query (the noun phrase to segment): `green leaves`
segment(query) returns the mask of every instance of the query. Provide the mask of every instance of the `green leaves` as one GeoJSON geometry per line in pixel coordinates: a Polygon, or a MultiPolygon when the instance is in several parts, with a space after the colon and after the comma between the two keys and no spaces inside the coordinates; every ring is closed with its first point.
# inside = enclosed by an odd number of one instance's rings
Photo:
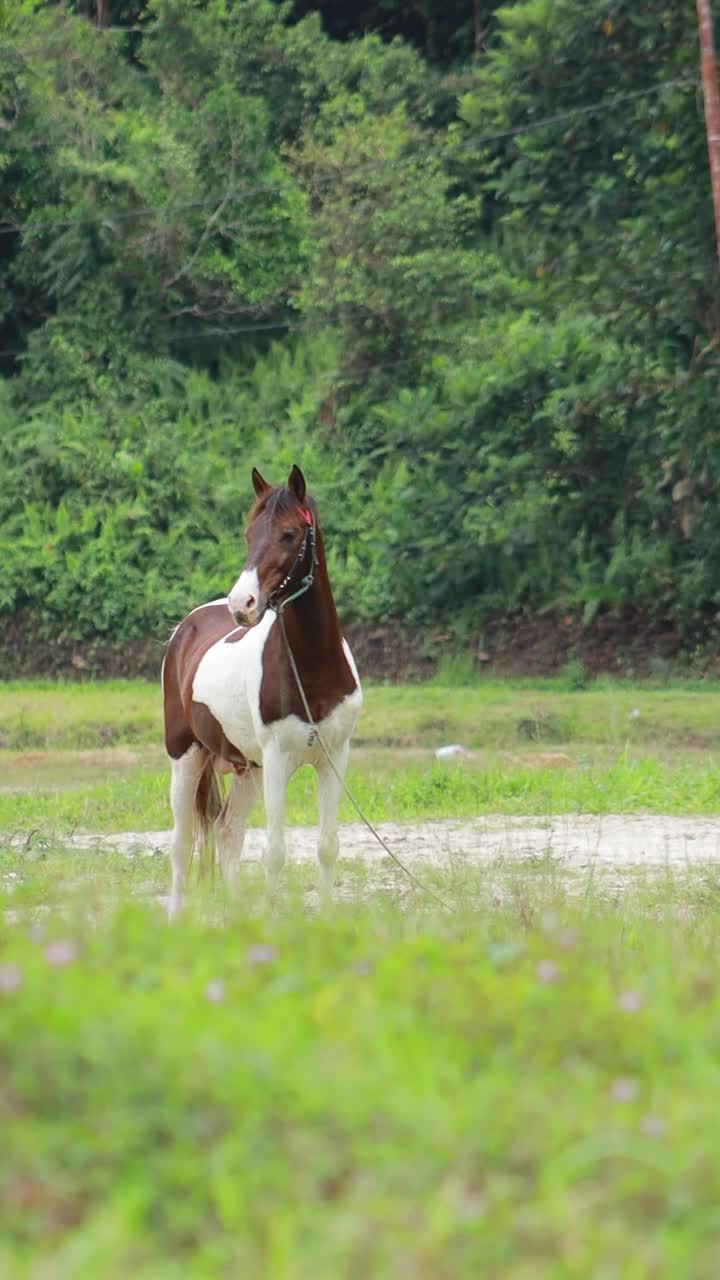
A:
{"type": "MultiPolygon", "coordinates": [[[[106,27],[91,3],[28,3],[6,7],[0,29],[0,357],[11,378],[0,408],[0,522],[5,567],[1,607],[42,610],[48,634],[73,615],[78,634],[162,632],[185,608],[226,585],[237,569],[249,467],[259,463],[273,474],[300,460],[321,503],[334,583],[344,615],[363,618],[454,619],[469,627],[491,614],[559,607],[593,613],[630,604],[670,614],[688,625],[718,604],[718,299],[705,140],[693,93],[697,78],[695,25],[679,6],[551,0],[482,6],[483,32],[469,6],[380,3],[363,38],[330,39],[315,13],[290,24],[291,9],[267,0],[189,4],[184,0],[113,0],[106,27]],[[405,26],[428,56],[391,35],[405,26]]],[[[332,29],[351,37],[357,14],[332,29]]]]}
{"type": "MultiPolygon", "coordinates": [[[[185,331],[213,321],[225,326],[234,316],[257,321],[283,316],[307,256],[305,199],[273,144],[271,119],[263,97],[236,76],[236,55],[251,59],[250,30],[229,22],[223,5],[201,10],[166,3],[149,7],[142,46],[143,68],[120,60],[117,33],[100,32],[83,19],[58,8],[37,14],[28,30],[23,23],[11,28],[7,38],[15,57],[4,95],[15,113],[12,155],[16,166],[7,173],[8,202],[21,226],[5,269],[7,285],[16,295],[16,326],[30,342],[51,329],[72,347],[84,326],[95,332],[88,351],[96,375],[114,363],[100,336],[111,327],[114,348],[162,352],[185,331]],[[35,147],[41,148],[42,164],[35,164],[35,147]]],[[[270,4],[253,6],[257,40],[266,40],[270,15],[278,28],[277,10],[270,4]]],[[[28,375],[31,382],[46,362],[47,342],[41,339],[31,350],[28,375]]],[[[53,384],[66,388],[69,370],[61,369],[53,384]]]]}

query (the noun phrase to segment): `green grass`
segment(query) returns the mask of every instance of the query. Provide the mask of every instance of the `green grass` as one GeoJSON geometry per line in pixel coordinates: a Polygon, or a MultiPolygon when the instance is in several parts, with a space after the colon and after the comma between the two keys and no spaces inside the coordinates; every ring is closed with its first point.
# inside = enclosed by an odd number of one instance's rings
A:
{"type": "MultiPolygon", "coordinates": [[[[712,815],[720,808],[720,766],[715,756],[699,763],[674,764],[650,758],[631,759],[622,754],[613,763],[565,769],[522,769],[491,760],[483,768],[435,763],[350,766],[347,784],[370,821],[466,818],[487,813],[539,815],[554,813],[632,813],[641,812],[712,815]]],[[[119,778],[84,784],[79,776],[74,785],[63,789],[0,793],[0,831],[18,831],[36,828],[59,835],[76,829],[94,832],[158,830],[170,826],[168,795],[169,769],[139,768],[119,778]]],[[[287,820],[289,824],[314,824],[317,820],[316,782],[313,772],[306,768],[292,778],[288,791],[287,820]]],[[[341,798],[340,821],[353,821],[357,817],[348,799],[341,798]]],[[[250,817],[251,826],[264,824],[263,808],[260,804],[250,817]]]]}
{"type": "MultiPolygon", "coordinates": [[[[470,747],[492,750],[516,749],[527,742],[594,744],[606,743],[720,749],[720,684],[714,682],[661,685],[598,681],[583,690],[574,690],[561,680],[486,680],[460,687],[435,684],[367,687],[356,737],[358,744],[433,747],[457,740],[470,747]]],[[[11,682],[0,686],[0,748],[21,751],[96,747],[119,744],[154,744],[162,741],[162,710],[159,686],[140,681],[114,681],[94,683],[11,682]]]]}
{"type": "Polygon", "coordinates": [[[10,682],[0,685],[0,747],[17,751],[40,750],[47,748],[93,748],[121,743],[150,743],[162,740],[162,701],[159,686],[143,681],[114,680],[99,682],[68,682],[56,681],[10,682]]]}
{"type": "MultiPolygon", "coordinates": [[[[426,685],[369,688],[357,732],[348,782],[371,821],[473,816],[485,813],[648,812],[711,814],[718,812],[720,771],[720,685],[661,687],[600,682],[584,690],[570,690],[560,681],[485,681],[461,688],[426,685]],[[473,759],[459,764],[436,764],[433,748],[455,740],[474,750],[473,759]]],[[[159,829],[169,826],[168,769],[163,750],[159,689],[140,681],[99,684],[7,684],[0,689],[0,831],[38,830],[53,837],[78,829],[100,832],[159,829]]],[[[316,822],[315,776],[307,769],[291,780],[287,814],[289,823],[316,822]]],[[[343,799],[340,819],[353,820],[355,810],[343,799]]],[[[261,807],[250,820],[263,823],[261,807]]]]}
{"type": "Polygon", "coordinates": [[[358,1278],[432,1280],[502,1276],[504,1280],[715,1279],[720,1218],[719,1024],[720,889],[716,874],[631,888],[620,900],[565,896],[550,872],[505,877],[500,905],[489,905],[487,874],[446,886],[456,910],[450,913],[371,892],[324,918],[307,913],[302,874],[290,874],[283,906],[271,916],[261,910],[251,881],[246,911],[233,910],[219,892],[199,896],[179,927],[166,928],[155,904],[136,900],[154,888],[154,860],[95,859],[92,877],[49,876],[48,866],[69,863],[60,850],[24,867],[0,914],[0,1097],[3,1155],[0,1165],[0,1273],[16,1280],[97,1280],[263,1277],[286,1280],[358,1278]],[[44,906],[24,883],[45,880],[44,906]]]}
{"type": "MultiPolygon", "coordinates": [[[[167,858],[68,847],[69,831],[155,830],[170,825],[156,688],[121,682],[98,686],[13,685],[0,688],[0,961],[0,1275],[17,1280],[225,1280],[242,1276],[292,1280],[475,1280],[479,1275],[514,1280],[715,1280],[720,1226],[720,1122],[714,1102],[720,1083],[720,876],[715,866],[676,876],[583,879],[547,859],[423,868],[422,876],[451,907],[441,911],[385,864],[340,863],[339,905],[319,917],[313,865],[289,866],[273,912],[265,904],[259,866],[245,863],[235,905],[217,882],[193,884],[187,916],[169,929],[159,904],[168,882],[167,858]]],[[[351,786],[372,820],[579,812],[718,813],[718,686],[658,688],[604,684],[577,692],[553,682],[370,689],[350,773],[351,786]],[[453,739],[475,748],[474,759],[449,766],[436,763],[431,749],[453,739]]],[[[316,821],[314,775],[304,770],[290,784],[289,822],[316,821]]]]}

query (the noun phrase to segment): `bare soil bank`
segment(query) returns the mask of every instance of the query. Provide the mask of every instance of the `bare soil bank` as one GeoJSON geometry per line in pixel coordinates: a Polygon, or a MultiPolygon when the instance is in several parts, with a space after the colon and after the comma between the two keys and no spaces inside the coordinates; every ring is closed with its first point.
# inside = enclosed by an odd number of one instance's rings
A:
{"type": "MultiPolygon", "coordinates": [[[[692,633],[680,631],[670,623],[627,610],[621,615],[599,615],[587,627],[578,616],[550,614],[537,618],[497,619],[463,640],[456,637],[450,627],[411,628],[399,624],[369,625],[347,622],[343,626],[364,678],[397,681],[428,679],[436,672],[440,660],[454,654],[469,661],[476,670],[502,675],[554,676],[573,662],[578,680],[604,673],[628,677],[683,675],[720,675],[720,627],[714,619],[698,625],[692,633]]],[[[117,644],[107,638],[78,642],[63,634],[41,639],[37,624],[22,612],[4,623],[0,631],[0,678],[100,678],[129,677],[158,678],[167,636],[156,636],[117,644]]]]}
{"type": "MultiPolygon", "coordinates": [[[[452,819],[409,823],[382,823],[377,827],[392,850],[421,876],[423,866],[462,870],[462,866],[496,866],[503,863],[553,865],[560,875],[584,879],[598,875],[604,880],[621,881],[628,873],[684,873],[720,863],[720,821],[710,818],[651,815],[599,815],[567,814],[545,818],[492,815],[461,821],[452,819]]],[[[354,859],[365,863],[372,878],[394,866],[363,824],[351,823],[340,826],[340,860],[337,871],[342,882],[342,859],[354,859]]],[[[78,848],[113,848],[128,854],[150,854],[168,851],[169,832],[129,832],[107,836],[75,835],[71,842],[78,848]]],[[[315,827],[289,827],[287,831],[288,862],[314,860],[317,836],[315,827]]],[[[265,836],[261,828],[248,829],[242,860],[256,863],[261,857],[265,836]]]]}

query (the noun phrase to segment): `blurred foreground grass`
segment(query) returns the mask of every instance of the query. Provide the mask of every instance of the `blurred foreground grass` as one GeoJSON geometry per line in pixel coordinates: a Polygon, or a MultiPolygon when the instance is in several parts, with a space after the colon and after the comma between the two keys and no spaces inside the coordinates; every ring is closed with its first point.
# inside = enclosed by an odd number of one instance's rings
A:
{"type": "MultiPolygon", "coordinates": [[[[716,866],[674,878],[625,877],[622,889],[560,875],[551,860],[422,870],[453,910],[440,912],[389,869],[341,863],[342,900],[330,916],[317,916],[313,866],[288,866],[275,912],[265,909],[258,866],[242,866],[242,909],[229,903],[220,885],[193,887],[188,915],[172,930],[165,925],[159,898],[167,889],[167,859],[67,848],[68,831],[152,830],[169,826],[157,689],[137,683],[96,686],[0,686],[0,1115],[0,1275],[19,1280],[167,1280],[270,1277],[274,1280],[454,1280],[487,1275],[505,1280],[715,1279],[720,1228],[720,1126],[714,1101],[720,1078],[720,881],[716,866]]],[[[718,812],[718,687],[663,689],[607,685],[581,690],[518,683],[369,690],[349,779],[370,818],[462,817],[482,813],[718,812]],[[447,766],[434,762],[433,747],[455,739],[474,749],[474,758],[447,766]]],[[[289,821],[315,822],[314,778],[305,770],[292,781],[289,821]]]]}
{"type": "Polygon", "coordinates": [[[339,1276],[436,1280],[490,1276],[582,1279],[716,1276],[720,1220],[720,1119],[714,1102],[720,1082],[720,888],[716,872],[635,885],[616,900],[593,893],[567,896],[549,872],[483,873],[445,886],[455,910],[444,914],[411,896],[402,908],[392,894],[362,893],[362,868],[356,868],[358,894],[326,919],[307,911],[304,872],[291,869],[282,906],[270,916],[258,907],[259,887],[247,876],[245,910],[234,911],[219,891],[199,895],[178,927],[166,928],[154,900],[155,860],[94,857],[94,874],[73,884],[45,877],[44,911],[10,880],[0,916],[0,1063],[3,1157],[0,1166],[0,1274],[23,1280],[105,1280],[264,1276],[279,1280],[338,1280],[339,1276]]]}

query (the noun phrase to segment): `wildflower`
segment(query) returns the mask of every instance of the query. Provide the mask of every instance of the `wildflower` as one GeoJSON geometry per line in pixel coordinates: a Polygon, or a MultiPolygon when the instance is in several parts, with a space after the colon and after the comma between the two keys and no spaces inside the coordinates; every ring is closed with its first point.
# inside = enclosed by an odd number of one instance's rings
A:
{"type": "Polygon", "coordinates": [[[618,1003],[623,1011],[630,1014],[638,1012],[643,1007],[644,999],[641,992],[634,990],[627,990],[620,995],[618,1003]]]}
{"type": "Polygon", "coordinates": [[[637,1096],[638,1090],[637,1082],[631,1078],[621,1077],[613,1081],[610,1090],[611,1099],[616,1103],[625,1104],[634,1101],[637,1096]]]}
{"type": "Polygon", "coordinates": [[[640,1121],[640,1130],[644,1136],[654,1139],[661,1139],[665,1134],[665,1125],[661,1117],[651,1113],[643,1117],[640,1121]]]}
{"type": "Polygon", "coordinates": [[[555,982],[559,975],[557,967],[552,960],[543,960],[536,966],[536,975],[539,981],[548,984],[555,982]]]}
{"type": "Polygon", "coordinates": [[[219,1003],[223,1001],[225,997],[225,982],[221,979],[214,979],[207,983],[204,993],[206,1000],[212,1003],[219,1003]]]}
{"type": "Polygon", "coordinates": [[[11,994],[18,990],[21,984],[22,976],[19,966],[13,963],[0,965],[0,993],[7,994],[11,994]]]}
{"type": "Polygon", "coordinates": [[[255,966],[267,964],[273,961],[276,957],[276,949],[270,944],[259,943],[249,946],[247,953],[247,960],[249,964],[255,966]]]}
{"type": "Polygon", "coordinates": [[[72,963],[76,960],[78,952],[77,945],[72,939],[60,938],[49,942],[43,951],[49,966],[56,968],[64,967],[72,963]]]}

